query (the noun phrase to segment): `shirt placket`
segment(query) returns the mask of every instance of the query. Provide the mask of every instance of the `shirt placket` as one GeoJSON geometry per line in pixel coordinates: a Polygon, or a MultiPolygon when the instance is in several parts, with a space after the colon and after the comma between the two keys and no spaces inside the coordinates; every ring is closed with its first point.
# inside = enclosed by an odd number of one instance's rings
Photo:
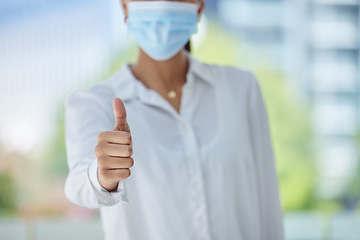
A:
{"type": "Polygon", "coordinates": [[[183,88],[180,110],[180,114],[178,114],[172,106],[156,92],[147,90],[143,85],[137,82],[140,99],[145,103],[160,107],[170,112],[180,124],[182,129],[184,149],[189,171],[190,181],[190,197],[193,213],[193,217],[195,233],[195,240],[211,240],[208,215],[208,209],[206,201],[205,188],[203,175],[199,148],[194,131],[191,125],[191,117],[194,107],[193,97],[195,93],[194,84],[194,75],[189,73],[187,76],[187,81],[183,88]]]}
{"type": "Polygon", "coordinates": [[[208,209],[206,200],[204,180],[199,146],[193,129],[190,123],[191,121],[191,116],[194,102],[192,100],[192,94],[195,94],[194,90],[190,85],[186,85],[182,93],[181,114],[180,118],[182,123],[183,141],[189,171],[190,181],[190,197],[193,210],[193,216],[195,231],[195,240],[211,240],[210,234],[208,214],[208,209]]]}

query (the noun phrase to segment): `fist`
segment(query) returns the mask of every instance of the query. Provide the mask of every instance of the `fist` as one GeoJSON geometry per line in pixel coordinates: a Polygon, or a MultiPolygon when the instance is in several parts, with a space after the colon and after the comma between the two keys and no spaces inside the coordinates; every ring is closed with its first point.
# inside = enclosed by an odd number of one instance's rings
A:
{"type": "Polygon", "coordinates": [[[98,169],[98,179],[100,184],[109,191],[112,191],[116,189],[120,180],[127,178],[131,175],[130,168],[134,165],[134,161],[131,156],[133,152],[132,147],[132,141],[130,129],[127,121],[126,110],[124,105],[120,98],[114,98],[113,105],[113,109],[115,120],[115,126],[113,131],[107,131],[101,132],[98,136],[98,143],[94,150],[97,157],[98,169]]]}

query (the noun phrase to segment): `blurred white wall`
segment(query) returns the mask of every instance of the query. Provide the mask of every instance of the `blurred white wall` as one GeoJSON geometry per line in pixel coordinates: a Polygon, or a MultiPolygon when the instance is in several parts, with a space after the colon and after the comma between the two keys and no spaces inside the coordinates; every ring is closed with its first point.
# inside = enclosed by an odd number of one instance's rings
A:
{"type": "Polygon", "coordinates": [[[55,121],[55,112],[60,107],[59,102],[72,88],[94,80],[109,69],[111,56],[126,51],[131,41],[126,35],[121,9],[117,0],[100,1],[102,0],[46,1],[35,0],[29,1],[1,1],[0,6],[0,36],[0,138],[5,146],[10,150],[25,152],[43,145],[53,134],[55,121]]]}

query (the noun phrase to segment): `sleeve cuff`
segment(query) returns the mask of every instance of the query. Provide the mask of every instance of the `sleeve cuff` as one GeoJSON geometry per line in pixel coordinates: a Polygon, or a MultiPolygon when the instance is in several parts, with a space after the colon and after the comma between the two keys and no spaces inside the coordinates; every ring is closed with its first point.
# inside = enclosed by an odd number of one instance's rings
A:
{"type": "Polygon", "coordinates": [[[111,206],[116,204],[121,201],[127,203],[129,203],[127,195],[125,183],[124,179],[119,181],[116,191],[112,191],[110,192],[101,186],[101,185],[98,180],[97,175],[97,163],[96,159],[91,162],[91,163],[88,170],[88,174],[91,184],[93,190],[95,195],[96,201],[97,201],[99,205],[106,206],[111,206]]]}

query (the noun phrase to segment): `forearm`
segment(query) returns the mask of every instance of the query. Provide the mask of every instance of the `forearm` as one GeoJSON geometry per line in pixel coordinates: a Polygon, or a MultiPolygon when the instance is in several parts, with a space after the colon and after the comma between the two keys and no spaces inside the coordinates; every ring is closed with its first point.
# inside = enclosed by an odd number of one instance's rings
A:
{"type": "Polygon", "coordinates": [[[78,164],[71,169],[67,177],[65,185],[65,193],[68,199],[72,202],[78,205],[92,209],[96,209],[100,207],[96,199],[95,194],[92,188],[88,173],[90,165],[88,161],[83,161],[78,164]]]}

